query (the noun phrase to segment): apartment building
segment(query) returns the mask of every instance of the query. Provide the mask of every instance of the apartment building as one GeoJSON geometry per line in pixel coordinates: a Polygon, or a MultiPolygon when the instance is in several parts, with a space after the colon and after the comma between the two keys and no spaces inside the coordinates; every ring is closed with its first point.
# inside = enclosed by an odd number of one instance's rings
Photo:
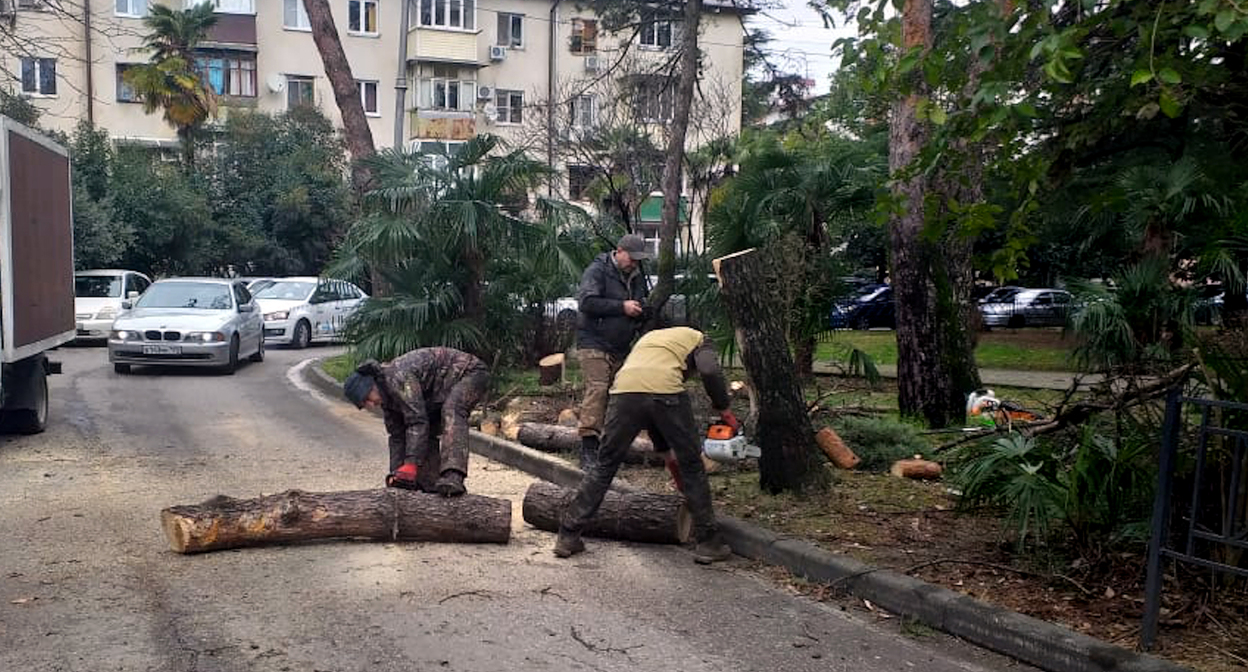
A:
{"type": "MultiPolygon", "coordinates": [[[[400,143],[432,153],[447,151],[477,134],[492,132],[545,158],[569,176],[561,195],[577,197],[577,170],[558,149],[576,141],[576,130],[589,128],[626,107],[659,139],[672,113],[669,65],[679,38],[679,24],[657,13],[621,34],[606,33],[593,13],[570,0],[404,0],[359,0],[330,0],[332,13],[378,148],[400,143]]],[[[0,0],[0,36],[7,29],[12,39],[1,42],[0,67],[10,89],[28,95],[43,112],[45,125],[68,131],[85,117],[120,141],[165,146],[175,145],[175,134],[158,113],[148,115],[123,77],[127,68],[148,58],[140,48],[149,2],[196,4],[203,0],[0,0]]],[[[200,49],[200,67],[221,100],[222,116],[242,108],[278,113],[296,105],[315,104],[340,126],[340,117],[301,0],[211,0],[219,19],[200,49]]],[[[700,37],[704,53],[701,91],[715,91],[718,103],[695,108],[689,147],[739,131],[742,62],[743,11],[709,1],[700,37]]]]}

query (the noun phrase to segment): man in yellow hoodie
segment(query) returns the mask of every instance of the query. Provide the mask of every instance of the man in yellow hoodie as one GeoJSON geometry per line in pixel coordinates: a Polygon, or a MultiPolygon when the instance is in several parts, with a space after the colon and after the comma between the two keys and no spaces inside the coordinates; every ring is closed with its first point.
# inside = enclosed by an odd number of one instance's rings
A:
{"type": "Polygon", "coordinates": [[[638,340],[617,374],[610,390],[598,463],[587,471],[576,494],[563,513],[554,555],[565,558],[586,550],[580,532],[597,511],[629,447],[639,432],[646,429],[658,448],[667,447],[674,452],[686,500],[693,519],[696,544],[693,558],[701,565],[727,559],[732,554],[719,533],[715,520],[708,481],[701,457],[701,438],[684,385],[685,378],[696,369],[715,409],[725,423],[737,428],[740,424],[729,409],[729,393],[713,347],[702,332],[686,326],[652,330],[638,340]]]}

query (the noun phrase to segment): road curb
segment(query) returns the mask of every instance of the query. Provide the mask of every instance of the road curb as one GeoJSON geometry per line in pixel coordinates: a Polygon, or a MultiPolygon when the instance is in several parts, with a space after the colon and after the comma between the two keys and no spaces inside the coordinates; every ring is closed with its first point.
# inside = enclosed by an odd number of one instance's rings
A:
{"type": "MultiPolygon", "coordinates": [[[[726,540],[736,554],[783,567],[809,580],[837,584],[849,593],[872,602],[890,612],[922,622],[974,644],[1052,672],[1190,672],[1188,668],[1145,654],[1138,653],[1053,624],[979,601],[968,596],[889,570],[874,568],[848,557],[833,554],[805,541],[793,539],[731,516],[717,517],[726,540]]],[[[469,444],[473,452],[564,487],[575,487],[581,481],[581,471],[554,457],[507,440],[472,431],[469,444]]],[[[303,368],[306,380],[332,398],[342,398],[341,385],[321,370],[319,358],[303,368]]]]}

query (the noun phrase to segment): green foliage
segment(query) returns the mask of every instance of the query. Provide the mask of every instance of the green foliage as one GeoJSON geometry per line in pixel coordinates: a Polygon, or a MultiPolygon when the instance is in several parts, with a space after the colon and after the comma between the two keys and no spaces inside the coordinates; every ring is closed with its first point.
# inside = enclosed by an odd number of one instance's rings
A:
{"type": "Polygon", "coordinates": [[[915,426],[894,420],[882,418],[864,418],[848,416],[834,421],[833,427],[846,444],[860,459],[859,470],[880,472],[887,471],[896,460],[913,457],[926,451],[927,447],[915,426]]]}
{"type": "Polygon", "coordinates": [[[77,127],[70,143],[73,187],[74,252],[76,268],[81,269],[116,266],[134,242],[134,231],[131,223],[113,218],[111,171],[114,160],[111,141],[105,131],[83,121],[77,127]]]}
{"type": "Polygon", "coordinates": [[[124,148],[118,153],[113,170],[113,216],[117,221],[129,224],[135,232],[134,246],[128,250],[122,261],[126,267],[149,271],[155,274],[211,274],[217,267],[216,261],[229,252],[220,246],[219,228],[211,217],[212,208],[201,181],[171,165],[160,162],[148,151],[137,148],[124,148]]]}
{"type": "Polygon", "coordinates": [[[542,302],[565,295],[588,261],[583,212],[559,202],[541,199],[530,206],[526,198],[546,176],[549,169],[517,152],[494,154],[500,146],[498,138],[482,135],[468,142],[455,154],[434,163],[428,156],[392,150],[383,151],[368,162],[378,186],[369,194],[370,210],[350,228],[328,272],[336,276],[362,278],[367,268],[382,275],[391,292],[368,302],[348,323],[347,334],[359,356],[388,359],[420,346],[445,345],[477,353],[490,361],[519,359],[536,353],[528,338],[542,328],[542,302]]]}
{"type": "Polygon", "coordinates": [[[42,114],[38,107],[33,104],[28,96],[13,92],[6,88],[0,88],[0,114],[8,117],[20,123],[33,128],[38,128],[40,118],[42,114]]]}

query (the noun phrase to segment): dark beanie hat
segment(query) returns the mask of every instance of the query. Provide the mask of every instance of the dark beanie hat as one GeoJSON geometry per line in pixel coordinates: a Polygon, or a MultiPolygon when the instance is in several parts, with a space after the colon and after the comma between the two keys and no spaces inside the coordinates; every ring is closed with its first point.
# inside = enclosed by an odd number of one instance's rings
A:
{"type": "Polygon", "coordinates": [[[345,396],[359,408],[363,408],[365,400],[375,385],[373,378],[357,371],[350,374],[346,379],[344,383],[344,390],[345,396]]]}

